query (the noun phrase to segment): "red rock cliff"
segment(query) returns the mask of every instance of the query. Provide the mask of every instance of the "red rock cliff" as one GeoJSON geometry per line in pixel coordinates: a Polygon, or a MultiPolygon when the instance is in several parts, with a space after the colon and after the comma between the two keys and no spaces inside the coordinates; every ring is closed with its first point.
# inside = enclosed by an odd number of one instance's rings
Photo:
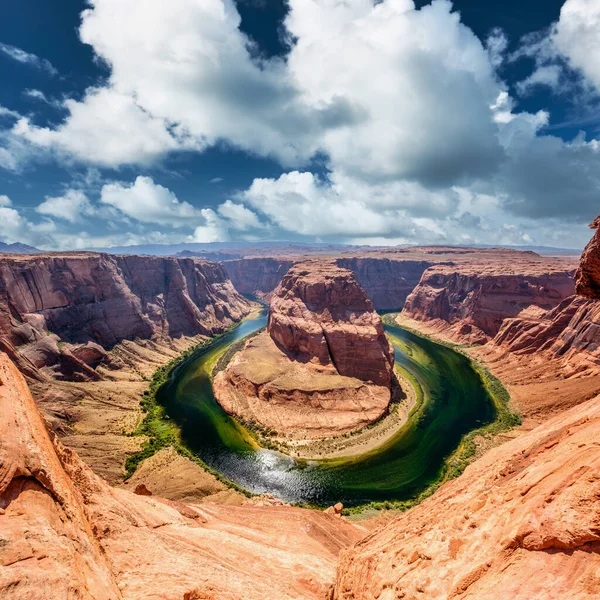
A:
{"type": "Polygon", "coordinates": [[[268,298],[279,284],[285,274],[294,263],[293,259],[262,257],[229,260],[222,263],[232,283],[237,291],[243,294],[255,295],[261,298],[268,298]]]}
{"type": "Polygon", "coordinates": [[[600,215],[590,224],[590,228],[595,229],[595,234],[584,250],[581,259],[579,268],[576,274],[576,282],[577,294],[584,297],[594,299],[600,298],[600,232],[598,229],[600,226],[600,215]]]}
{"type": "Polygon", "coordinates": [[[333,262],[319,261],[308,261],[293,266],[284,277],[271,300],[268,330],[271,337],[279,347],[296,360],[307,362],[316,361],[323,365],[333,364],[339,374],[388,387],[392,377],[394,360],[392,347],[385,335],[381,320],[351,271],[336,266],[333,262]]]}
{"type": "Polygon", "coordinates": [[[93,379],[95,366],[105,358],[105,350],[125,339],[165,337],[217,333],[249,312],[250,304],[234,289],[220,264],[196,260],[161,257],[118,256],[88,253],[66,253],[60,254],[0,258],[0,349],[8,353],[26,375],[39,379],[49,374],[68,378],[93,379]]]}
{"type": "Polygon", "coordinates": [[[540,313],[555,307],[574,293],[573,270],[542,261],[528,262],[520,259],[519,252],[513,256],[507,255],[506,262],[431,267],[423,275],[418,285],[408,298],[404,310],[408,316],[418,320],[444,323],[460,337],[476,343],[484,343],[497,334],[505,319],[518,316],[525,311],[540,313]]]}

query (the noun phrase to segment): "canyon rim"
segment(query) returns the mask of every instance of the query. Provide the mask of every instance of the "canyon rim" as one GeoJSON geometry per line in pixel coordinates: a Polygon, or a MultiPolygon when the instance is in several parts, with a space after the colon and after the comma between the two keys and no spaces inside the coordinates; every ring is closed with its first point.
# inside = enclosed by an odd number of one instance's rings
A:
{"type": "Polygon", "coordinates": [[[600,598],[600,99],[600,0],[268,0],[75,0],[57,3],[29,0],[0,6],[0,600],[595,600],[600,598]]]}

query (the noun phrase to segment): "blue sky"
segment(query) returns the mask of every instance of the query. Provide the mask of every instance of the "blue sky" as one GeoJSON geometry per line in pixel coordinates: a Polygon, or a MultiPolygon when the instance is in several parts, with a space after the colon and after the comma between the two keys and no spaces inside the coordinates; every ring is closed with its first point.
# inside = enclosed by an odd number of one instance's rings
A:
{"type": "Polygon", "coordinates": [[[384,0],[375,5],[368,0],[238,0],[124,0],[64,1],[27,0],[2,6],[0,24],[0,241],[28,243],[46,249],[70,249],[152,242],[286,240],[324,241],[391,245],[405,243],[475,243],[538,244],[580,248],[589,238],[586,226],[600,211],[600,3],[593,0],[416,1],[384,0]]]}

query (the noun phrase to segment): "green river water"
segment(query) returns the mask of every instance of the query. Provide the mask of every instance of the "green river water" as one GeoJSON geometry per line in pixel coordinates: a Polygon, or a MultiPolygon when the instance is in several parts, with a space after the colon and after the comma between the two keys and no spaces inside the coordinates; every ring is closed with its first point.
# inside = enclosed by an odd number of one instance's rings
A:
{"type": "Polygon", "coordinates": [[[386,332],[395,349],[396,364],[415,385],[419,401],[405,425],[390,439],[376,449],[356,457],[322,460],[297,460],[276,451],[258,448],[248,431],[223,411],[213,396],[210,373],[215,362],[232,344],[266,325],[266,317],[262,316],[245,322],[174,369],[166,384],[158,391],[157,400],[180,429],[182,443],[193,453],[232,482],[254,493],[270,493],[289,502],[299,502],[324,506],[340,501],[349,506],[385,501],[412,499],[439,478],[446,458],[457,448],[466,433],[492,422],[496,417],[496,408],[479,375],[467,357],[449,348],[414,334],[400,327],[385,325],[386,332]]]}

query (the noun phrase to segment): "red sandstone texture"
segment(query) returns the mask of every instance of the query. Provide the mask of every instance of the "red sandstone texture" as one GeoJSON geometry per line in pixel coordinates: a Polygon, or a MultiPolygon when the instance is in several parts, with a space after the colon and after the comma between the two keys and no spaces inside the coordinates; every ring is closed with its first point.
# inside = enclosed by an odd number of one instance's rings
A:
{"type": "Polygon", "coordinates": [[[394,361],[393,350],[385,335],[382,322],[363,290],[349,270],[341,268],[330,262],[311,261],[294,265],[284,277],[271,300],[268,331],[275,343],[294,360],[302,362],[315,362],[322,365],[332,364],[340,375],[359,379],[383,386],[389,386],[392,378],[394,361]]]}
{"type": "Polygon", "coordinates": [[[376,385],[351,377],[341,376],[332,364],[323,365],[293,360],[277,346],[266,331],[247,341],[242,351],[236,354],[224,370],[215,376],[213,386],[215,396],[223,408],[230,414],[248,421],[254,421],[289,439],[306,440],[340,435],[377,421],[387,410],[391,397],[390,386],[376,385]]]}
{"type": "Polygon", "coordinates": [[[467,469],[461,477],[445,485],[434,495],[344,553],[340,562],[334,600],[385,600],[425,598],[429,600],[496,600],[503,598],[514,600],[580,600],[597,598],[600,590],[600,448],[597,441],[600,428],[600,398],[595,398],[551,420],[525,435],[490,451],[467,469]]]}
{"type": "Polygon", "coordinates": [[[600,233],[598,229],[600,226],[600,215],[590,224],[590,228],[595,230],[594,236],[585,248],[581,258],[580,265],[576,275],[576,280],[577,294],[584,297],[589,298],[596,299],[600,298],[600,233]]]}
{"type": "MultiPolygon", "coordinates": [[[[457,480],[447,483],[434,495],[344,553],[339,566],[333,600],[385,600],[426,598],[430,600],[510,598],[514,600],[593,599],[600,593],[600,478],[600,395],[545,422],[529,433],[490,451],[467,469],[457,480]]],[[[554,310],[546,325],[518,330],[510,342],[518,349],[528,351],[538,346],[552,348],[562,336],[561,352],[576,357],[575,345],[584,343],[580,336],[597,337],[597,326],[589,319],[598,307],[578,298],[568,300],[554,310]]],[[[588,265],[589,280],[585,290],[600,289],[600,269],[593,271],[588,265]]],[[[506,342],[509,331],[502,332],[506,342]]]]}
{"type": "Polygon", "coordinates": [[[519,261],[516,252],[511,263],[469,264],[454,266],[436,266],[425,271],[418,285],[408,297],[404,310],[405,314],[417,320],[438,322],[447,332],[454,333],[457,339],[474,343],[485,343],[499,332],[505,319],[528,315],[538,316],[555,307],[574,293],[573,270],[554,264],[550,261],[519,261]]]}
{"type": "Polygon", "coordinates": [[[218,401],[229,414],[259,423],[289,438],[310,439],[342,434],[374,422],[385,413],[390,402],[394,360],[392,348],[385,335],[381,321],[351,271],[339,267],[329,260],[298,263],[289,270],[272,296],[268,330],[248,341],[245,346],[215,378],[213,388],[218,401]]]}
{"type": "Polygon", "coordinates": [[[25,375],[38,380],[50,377],[84,381],[101,378],[95,370],[97,364],[110,362],[105,351],[123,340],[178,337],[217,333],[249,312],[250,304],[233,287],[221,265],[204,261],[159,257],[116,256],[90,253],[66,253],[61,254],[9,257],[0,257],[0,349],[7,353],[25,375]]]}
{"type": "Polygon", "coordinates": [[[244,600],[321,600],[327,596],[334,575],[338,551],[359,540],[366,531],[339,518],[315,511],[279,506],[224,506],[190,505],[109,487],[47,431],[21,375],[5,354],[0,353],[0,494],[0,597],[4,600],[63,600],[67,599],[94,600],[185,599],[244,600]]]}

